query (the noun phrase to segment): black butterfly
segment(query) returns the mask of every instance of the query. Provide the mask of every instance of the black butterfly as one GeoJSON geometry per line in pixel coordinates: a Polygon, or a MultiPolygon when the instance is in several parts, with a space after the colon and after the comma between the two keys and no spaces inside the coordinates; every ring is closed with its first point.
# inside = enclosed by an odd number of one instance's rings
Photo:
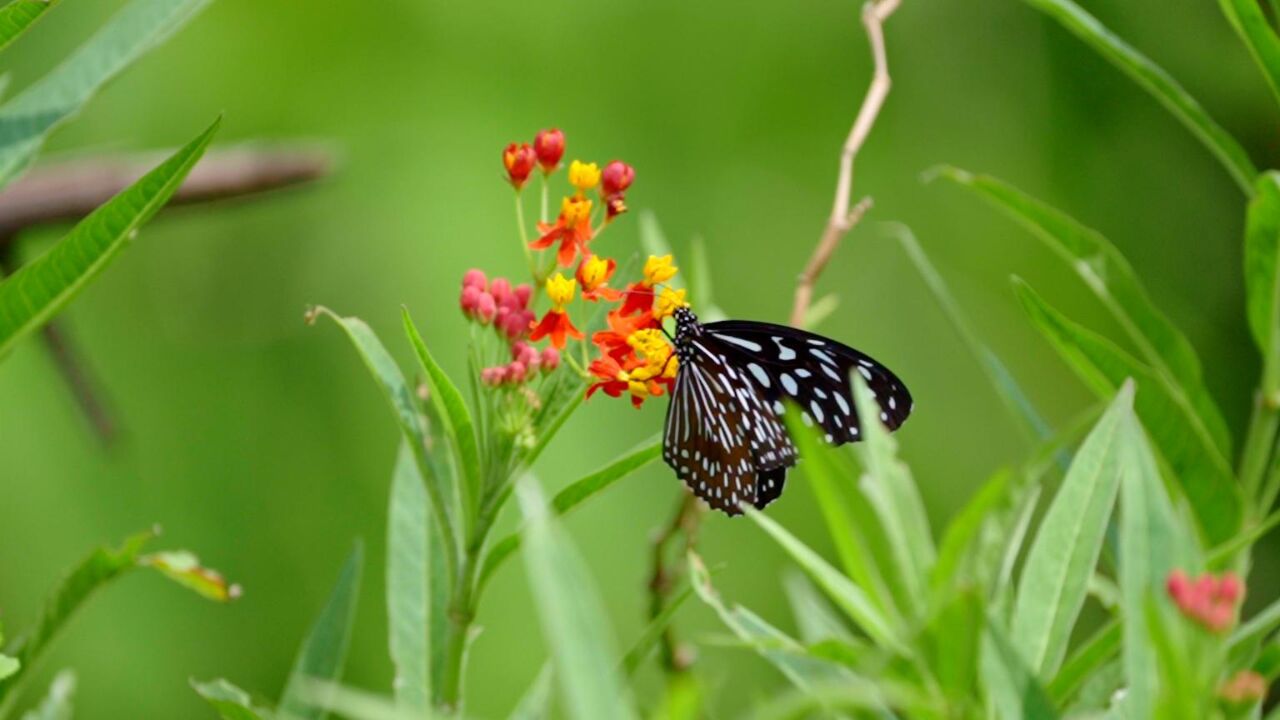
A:
{"type": "Polygon", "coordinates": [[[861,425],[852,398],[851,372],[860,372],[881,408],[879,421],[894,431],[908,418],[914,403],[904,384],[889,369],[854,349],[824,337],[782,325],[748,321],[723,321],[702,325],[688,308],[676,309],[675,351],[679,364],[664,427],[664,460],[701,500],[730,515],[741,514],[740,503],[748,502],[760,509],[781,495],[787,469],[796,463],[797,452],[781,419],[784,398],[801,408],[805,422],[823,428],[826,441],[836,446],[861,439],[861,425]]]}

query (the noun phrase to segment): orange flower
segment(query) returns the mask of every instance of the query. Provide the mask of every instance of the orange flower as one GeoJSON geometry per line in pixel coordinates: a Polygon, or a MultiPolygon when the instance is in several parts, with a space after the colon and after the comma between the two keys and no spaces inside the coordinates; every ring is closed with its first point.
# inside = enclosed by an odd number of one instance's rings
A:
{"type": "Polygon", "coordinates": [[[573,300],[576,284],[574,280],[566,278],[559,272],[545,281],[547,294],[552,303],[552,307],[532,329],[529,337],[529,341],[537,341],[544,337],[550,337],[552,346],[562,350],[566,344],[566,336],[578,340],[583,339],[584,334],[574,327],[564,307],[573,300]]]}
{"type": "Polygon", "coordinates": [[[589,397],[598,390],[602,390],[611,397],[620,397],[624,392],[630,394],[633,407],[640,408],[646,398],[662,394],[663,389],[660,384],[651,379],[645,368],[639,368],[629,371],[612,356],[606,355],[589,365],[589,372],[601,380],[588,386],[585,396],[589,397]]]}
{"type": "Polygon", "coordinates": [[[653,327],[652,316],[647,313],[639,315],[626,315],[619,310],[615,310],[607,314],[606,319],[609,329],[597,332],[592,336],[592,341],[598,348],[603,355],[611,356],[620,361],[624,359],[634,351],[628,340],[636,332],[643,329],[653,327]]]}
{"type": "Polygon", "coordinates": [[[546,249],[559,240],[557,262],[562,267],[569,267],[578,254],[587,255],[587,244],[592,238],[592,230],[590,224],[592,201],[586,197],[572,196],[563,198],[561,211],[555,224],[538,223],[538,231],[543,234],[529,245],[535,249],[546,249]]]}
{"type": "Polygon", "coordinates": [[[503,163],[508,175],[508,179],[517,191],[521,189],[535,166],[537,159],[535,152],[528,144],[521,144],[511,143],[503,151],[503,163]]]}
{"type": "Polygon", "coordinates": [[[576,273],[576,279],[582,285],[584,299],[594,301],[601,299],[611,302],[615,302],[622,298],[622,292],[618,290],[607,287],[607,282],[615,272],[617,264],[613,258],[605,259],[595,255],[588,255],[583,258],[576,273]]]}

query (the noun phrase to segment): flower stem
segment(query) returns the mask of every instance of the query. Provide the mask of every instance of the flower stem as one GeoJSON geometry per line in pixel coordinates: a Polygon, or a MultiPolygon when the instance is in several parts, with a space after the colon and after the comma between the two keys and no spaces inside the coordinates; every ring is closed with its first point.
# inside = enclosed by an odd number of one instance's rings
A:
{"type": "Polygon", "coordinates": [[[538,274],[534,258],[530,248],[523,207],[522,197],[518,190],[515,194],[516,215],[520,238],[521,246],[535,287],[538,283],[538,274]]]}
{"type": "Polygon", "coordinates": [[[540,220],[544,223],[548,222],[549,194],[549,174],[545,172],[542,174],[541,189],[540,220]]]}

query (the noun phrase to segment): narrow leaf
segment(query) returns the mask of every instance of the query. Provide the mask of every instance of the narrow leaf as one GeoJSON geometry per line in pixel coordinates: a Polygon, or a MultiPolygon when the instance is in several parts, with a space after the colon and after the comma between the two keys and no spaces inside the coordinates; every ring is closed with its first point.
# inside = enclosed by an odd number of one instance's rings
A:
{"type": "Polygon", "coordinates": [[[1114,619],[1098,631],[1068,657],[1047,688],[1049,694],[1056,705],[1063,706],[1096,673],[1115,656],[1121,646],[1122,638],[1122,625],[1114,619]]]}
{"type": "Polygon", "coordinates": [[[863,591],[831,566],[816,553],[766,515],[747,507],[746,514],[766,531],[781,546],[848,617],[881,646],[900,652],[905,652],[904,646],[888,622],[863,591]]]}
{"type": "Polygon", "coordinates": [[[1108,340],[1072,322],[1049,306],[1025,284],[1015,279],[1015,291],[1032,321],[1088,386],[1102,398],[1114,393],[1127,378],[1135,379],[1140,389],[1136,398],[1137,413],[1186,494],[1202,530],[1211,545],[1233,537],[1240,527],[1242,503],[1239,488],[1229,467],[1196,413],[1166,379],[1125,353],[1108,340]]]}
{"type": "Polygon", "coordinates": [[[342,672],[353,626],[363,560],[363,545],[357,541],[345,563],[328,601],[314,623],[296,658],[280,703],[280,713],[303,720],[321,720],[328,716],[307,693],[304,686],[315,681],[337,681],[342,672]]]}
{"type": "Polygon", "coordinates": [[[623,675],[630,678],[657,645],[683,604],[693,593],[693,588],[686,586],[668,600],[660,612],[647,624],[624,657],[621,664],[623,675]]]}
{"type": "Polygon", "coordinates": [[[61,123],[78,112],[100,87],[143,54],[159,44],[207,4],[210,0],[134,0],[119,12],[89,40],[55,69],[0,107],[0,188],[8,184],[34,157],[50,132],[61,123]]]}
{"type": "Polygon", "coordinates": [[[48,10],[57,4],[57,0],[15,0],[0,8],[0,49],[7,47],[26,31],[48,10]]]}
{"type": "Polygon", "coordinates": [[[0,682],[16,674],[21,669],[21,664],[17,659],[0,653],[0,682]]]}
{"type": "Polygon", "coordinates": [[[1280,102],[1280,40],[1264,13],[1259,0],[1219,0],[1222,11],[1241,38],[1263,74],[1276,99],[1280,102]]]}
{"type": "Polygon", "coordinates": [[[407,307],[401,311],[404,327],[427,378],[430,391],[430,401],[446,424],[446,433],[454,447],[464,480],[465,496],[473,515],[482,493],[483,472],[480,459],[478,442],[470,412],[461,393],[429,352],[410,316],[407,307]]]}
{"type": "MultiPolygon", "coordinates": [[[[0,359],[8,354],[19,340],[44,324],[104,270],[131,241],[138,229],[165,204],[206,149],[221,122],[216,120],[207,130],[160,165],[85,218],[43,255],[20,268],[11,276],[0,282],[0,359]]],[[[0,136],[3,135],[3,111],[0,111],[0,136]]]]}
{"type": "Polygon", "coordinates": [[[1168,73],[1113,33],[1094,17],[1070,0],[1023,0],[1026,4],[1041,11],[1078,37],[1146,90],[1172,114],[1215,155],[1246,195],[1252,192],[1251,184],[1257,173],[1246,152],[1232,136],[1212,119],[1200,104],[1168,73]]]}
{"type": "Polygon", "coordinates": [[[984,635],[980,660],[983,683],[993,716],[999,720],[1020,720],[1024,718],[1040,720],[1053,720],[1059,716],[1032,669],[1008,637],[1002,632],[997,624],[989,621],[984,635]]]}
{"type": "Polygon", "coordinates": [[[67,670],[63,670],[57,674],[51,684],[48,692],[39,705],[23,714],[22,720],[71,720],[73,713],[72,701],[76,686],[76,678],[74,672],[67,670]]]}
{"type": "Polygon", "coordinates": [[[241,586],[230,583],[216,570],[203,566],[196,555],[189,550],[159,552],[140,557],[138,561],[139,565],[152,568],[169,579],[193,591],[206,598],[219,602],[228,602],[239,597],[241,593],[241,586]]]}
{"type": "Polygon", "coordinates": [[[1116,440],[1118,422],[1133,399],[1133,385],[1125,385],[1084,442],[1046,513],[1033,541],[1018,585],[1010,639],[1034,674],[1040,677],[1052,677],[1062,662],[1070,635],[1085,599],[1088,581],[1097,563],[1118,488],[1120,452],[1116,440]]]}
{"type": "Polygon", "coordinates": [[[943,168],[937,171],[939,175],[975,192],[1022,225],[1073,269],[1118,322],[1138,348],[1146,363],[1170,378],[1179,401],[1193,408],[1222,456],[1232,457],[1231,442],[1225,420],[1203,384],[1200,361],[1191,343],[1154,304],[1126,259],[1107,238],[1058,210],[993,177],[973,174],[954,168],[943,168]]]}
{"type": "Polygon", "coordinates": [[[271,716],[270,712],[254,705],[248,693],[223,678],[205,682],[191,681],[191,686],[218,714],[222,720],[268,720],[271,716]]]}
{"type": "Polygon", "coordinates": [[[509,716],[507,720],[545,720],[550,717],[551,690],[552,670],[549,661],[542,668],[509,716]]]}
{"type": "Polygon", "coordinates": [[[525,564],[537,611],[550,652],[568,716],[580,720],[595,720],[599,718],[634,719],[635,713],[616,672],[617,661],[609,624],[596,588],[582,560],[556,521],[539,488],[527,478],[518,483],[516,492],[526,521],[523,531],[525,564]]]}
{"type": "Polygon", "coordinates": [[[852,639],[846,623],[834,613],[828,602],[820,596],[810,581],[803,575],[794,571],[788,571],[784,576],[783,587],[786,593],[799,636],[804,643],[811,645],[830,639],[848,641],[852,639]]]}
{"type": "Polygon", "coordinates": [[[1245,236],[1244,253],[1247,314],[1251,331],[1263,357],[1261,392],[1272,403],[1280,401],[1280,264],[1277,259],[1280,242],[1280,172],[1270,171],[1258,178],[1255,195],[1248,205],[1245,236]]]}
{"type": "MultiPolygon", "coordinates": [[[[602,491],[614,483],[628,476],[652,462],[661,456],[661,440],[651,440],[602,468],[572,483],[557,493],[551,504],[552,511],[558,516],[562,516],[586,500],[602,491]]],[[[495,543],[488,552],[483,563],[479,581],[481,588],[506,558],[521,546],[521,533],[510,535],[495,543]]]]}
{"type": "MultiPolygon", "coordinates": [[[[432,576],[432,571],[443,572],[443,557],[438,564],[428,561],[429,500],[411,450],[402,443],[393,476],[388,514],[387,543],[386,598],[388,613],[388,646],[395,670],[393,688],[398,705],[406,709],[427,710],[431,702],[431,641],[442,647],[442,635],[428,617],[444,619],[444,607],[436,599],[441,585],[447,588],[447,578],[432,576]]],[[[438,542],[433,549],[440,550],[438,542]]]]}

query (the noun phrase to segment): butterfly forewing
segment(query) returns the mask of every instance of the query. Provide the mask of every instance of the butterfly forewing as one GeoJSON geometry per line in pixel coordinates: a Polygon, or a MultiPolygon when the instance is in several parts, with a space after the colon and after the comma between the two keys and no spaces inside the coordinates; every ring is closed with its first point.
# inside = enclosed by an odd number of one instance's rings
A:
{"type": "Polygon", "coordinates": [[[857,372],[863,377],[881,409],[879,420],[891,430],[897,429],[909,416],[914,402],[905,386],[897,376],[874,359],[846,345],[821,336],[785,326],[747,321],[725,321],[704,325],[706,333],[733,348],[734,359],[746,369],[775,410],[781,410],[783,402],[790,400],[812,421],[823,428],[827,441],[836,445],[861,439],[862,426],[852,399],[851,373],[857,372]]]}

